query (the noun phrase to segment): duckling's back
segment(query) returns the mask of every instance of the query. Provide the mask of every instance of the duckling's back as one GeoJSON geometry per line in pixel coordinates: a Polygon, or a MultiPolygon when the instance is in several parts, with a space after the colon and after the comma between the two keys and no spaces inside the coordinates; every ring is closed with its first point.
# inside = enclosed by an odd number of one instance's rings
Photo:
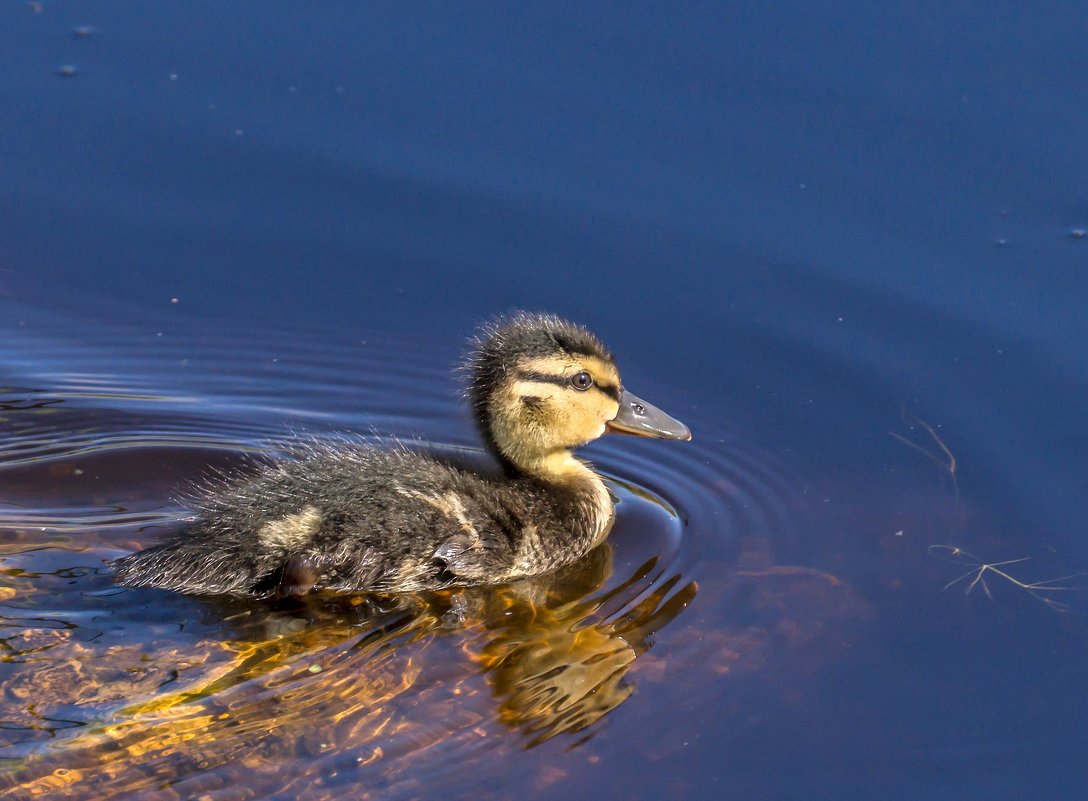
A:
{"type": "Polygon", "coordinates": [[[224,481],[198,502],[199,513],[190,527],[168,543],[116,561],[118,582],[134,587],[156,587],[190,593],[254,596],[301,593],[316,588],[344,591],[398,592],[500,582],[551,571],[584,555],[600,540],[604,527],[595,488],[547,484],[529,477],[509,478],[489,475],[452,461],[397,448],[382,451],[356,445],[313,449],[295,458],[259,468],[255,473],[224,481]]]}

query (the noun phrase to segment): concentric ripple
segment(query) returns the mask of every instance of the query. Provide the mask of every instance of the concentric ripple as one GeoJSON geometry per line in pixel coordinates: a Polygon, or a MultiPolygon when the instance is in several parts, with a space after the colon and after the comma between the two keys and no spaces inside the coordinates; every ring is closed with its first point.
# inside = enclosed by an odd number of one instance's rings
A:
{"type": "MultiPolygon", "coordinates": [[[[8,692],[0,716],[0,757],[10,765],[0,784],[15,796],[63,791],[78,797],[141,797],[151,788],[169,787],[180,797],[214,796],[240,779],[260,797],[325,798],[362,779],[386,798],[406,798],[503,772],[503,753],[577,747],[587,760],[630,748],[630,742],[597,736],[615,715],[662,734],[695,703],[728,693],[761,665],[791,659],[818,639],[817,619],[857,615],[856,603],[828,576],[789,566],[789,550],[811,500],[786,462],[756,444],[749,435],[671,406],[695,431],[693,443],[652,443],[617,437],[592,445],[585,453],[605,474],[620,503],[610,541],[580,564],[549,577],[500,588],[403,599],[317,598],[290,605],[244,605],[115,588],[105,562],[177,529],[187,512],[173,498],[207,469],[231,469],[252,452],[274,451],[285,436],[395,438],[469,448],[476,442],[452,376],[461,347],[379,335],[277,330],[226,336],[175,321],[161,337],[153,326],[83,330],[77,343],[42,325],[26,325],[0,341],[6,374],[0,375],[0,532],[1,677],[8,692]]],[[[533,759],[539,784],[560,780],[533,759]]]]}

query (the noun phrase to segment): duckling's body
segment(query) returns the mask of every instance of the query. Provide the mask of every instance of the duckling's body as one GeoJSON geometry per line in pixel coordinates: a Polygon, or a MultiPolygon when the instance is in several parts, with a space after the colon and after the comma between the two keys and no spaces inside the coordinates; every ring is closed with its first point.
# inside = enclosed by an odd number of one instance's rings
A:
{"type": "Polygon", "coordinates": [[[584,329],[550,316],[521,314],[484,331],[470,365],[470,395],[479,428],[501,469],[490,471],[401,447],[383,450],[357,445],[306,446],[295,457],[259,468],[256,473],[223,482],[198,502],[194,523],[185,533],[166,544],[116,560],[118,582],[131,586],[150,586],[190,593],[258,596],[301,593],[313,589],[399,593],[461,585],[493,584],[550,572],[585,555],[604,539],[612,522],[613,501],[601,478],[569,451],[603,433],[606,426],[668,438],[689,438],[685,427],[623,391],[612,358],[600,342],[584,329]]]}

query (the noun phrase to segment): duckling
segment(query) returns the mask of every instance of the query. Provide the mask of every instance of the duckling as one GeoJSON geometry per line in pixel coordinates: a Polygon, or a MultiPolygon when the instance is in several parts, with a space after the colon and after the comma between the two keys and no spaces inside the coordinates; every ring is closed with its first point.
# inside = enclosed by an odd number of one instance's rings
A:
{"type": "Polygon", "coordinates": [[[551,315],[519,312],[482,328],[465,368],[469,376],[467,395],[479,433],[499,469],[493,473],[399,446],[384,450],[363,445],[311,445],[245,475],[224,479],[198,499],[191,527],[167,543],[115,560],[116,580],[125,586],[161,588],[186,593],[260,597],[296,595],[315,590],[393,594],[460,586],[496,584],[551,572],[583,557],[603,541],[613,522],[613,499],[601,478],[571,451],[612,430],[663,439],[690,440],[688,427],[624,389],[613,357],[597,337],[583,327],[551,315]]]}

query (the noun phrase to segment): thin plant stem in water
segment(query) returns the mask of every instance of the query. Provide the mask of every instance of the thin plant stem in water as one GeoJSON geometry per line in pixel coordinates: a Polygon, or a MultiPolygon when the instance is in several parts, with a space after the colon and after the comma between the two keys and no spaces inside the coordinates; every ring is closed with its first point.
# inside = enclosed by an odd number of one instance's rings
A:
{"type": "Polygon", "coordinates": [[[1029,556],[999,562],[987,563],[970,553],[958,547],[949,545],[931,545],[928,550],[932,555],[945,561],[964,566],[970,566],[969,570],[946,584],[942,590],[947,590],[964,581],[970,579],[966,586],[965,595],[969,595],[976,587],[980,587],[990,600],[994,600],[987,578],[1004,580],[1013,586],[1018,587],[1056,611],[1069,611],[1069,605],[1057,600],[1052,594],[1064,592],[1082,591],[1088,588],[1061,584],[1070,580],[1088,576],[1088,572],[1082,572],[1045,580],[1027,583],[1011,575],[1005,568],[1010,565],[1023,563],[1031,560],[1029,556]]]}
{"type": "Polygon", "coordinates": [[[914,428],[920,428],[926,432],[939,449],[940,454],[894,431],[889,431],[889,435],[923,454],[949,474],[953,488],[955,499],[959,501],[958,477],[957,473],[958,465],[955,455],[937,433],[932,426],[909,411],[904,407],[901,411],[901,416],[905,423],[914,428]]]}

